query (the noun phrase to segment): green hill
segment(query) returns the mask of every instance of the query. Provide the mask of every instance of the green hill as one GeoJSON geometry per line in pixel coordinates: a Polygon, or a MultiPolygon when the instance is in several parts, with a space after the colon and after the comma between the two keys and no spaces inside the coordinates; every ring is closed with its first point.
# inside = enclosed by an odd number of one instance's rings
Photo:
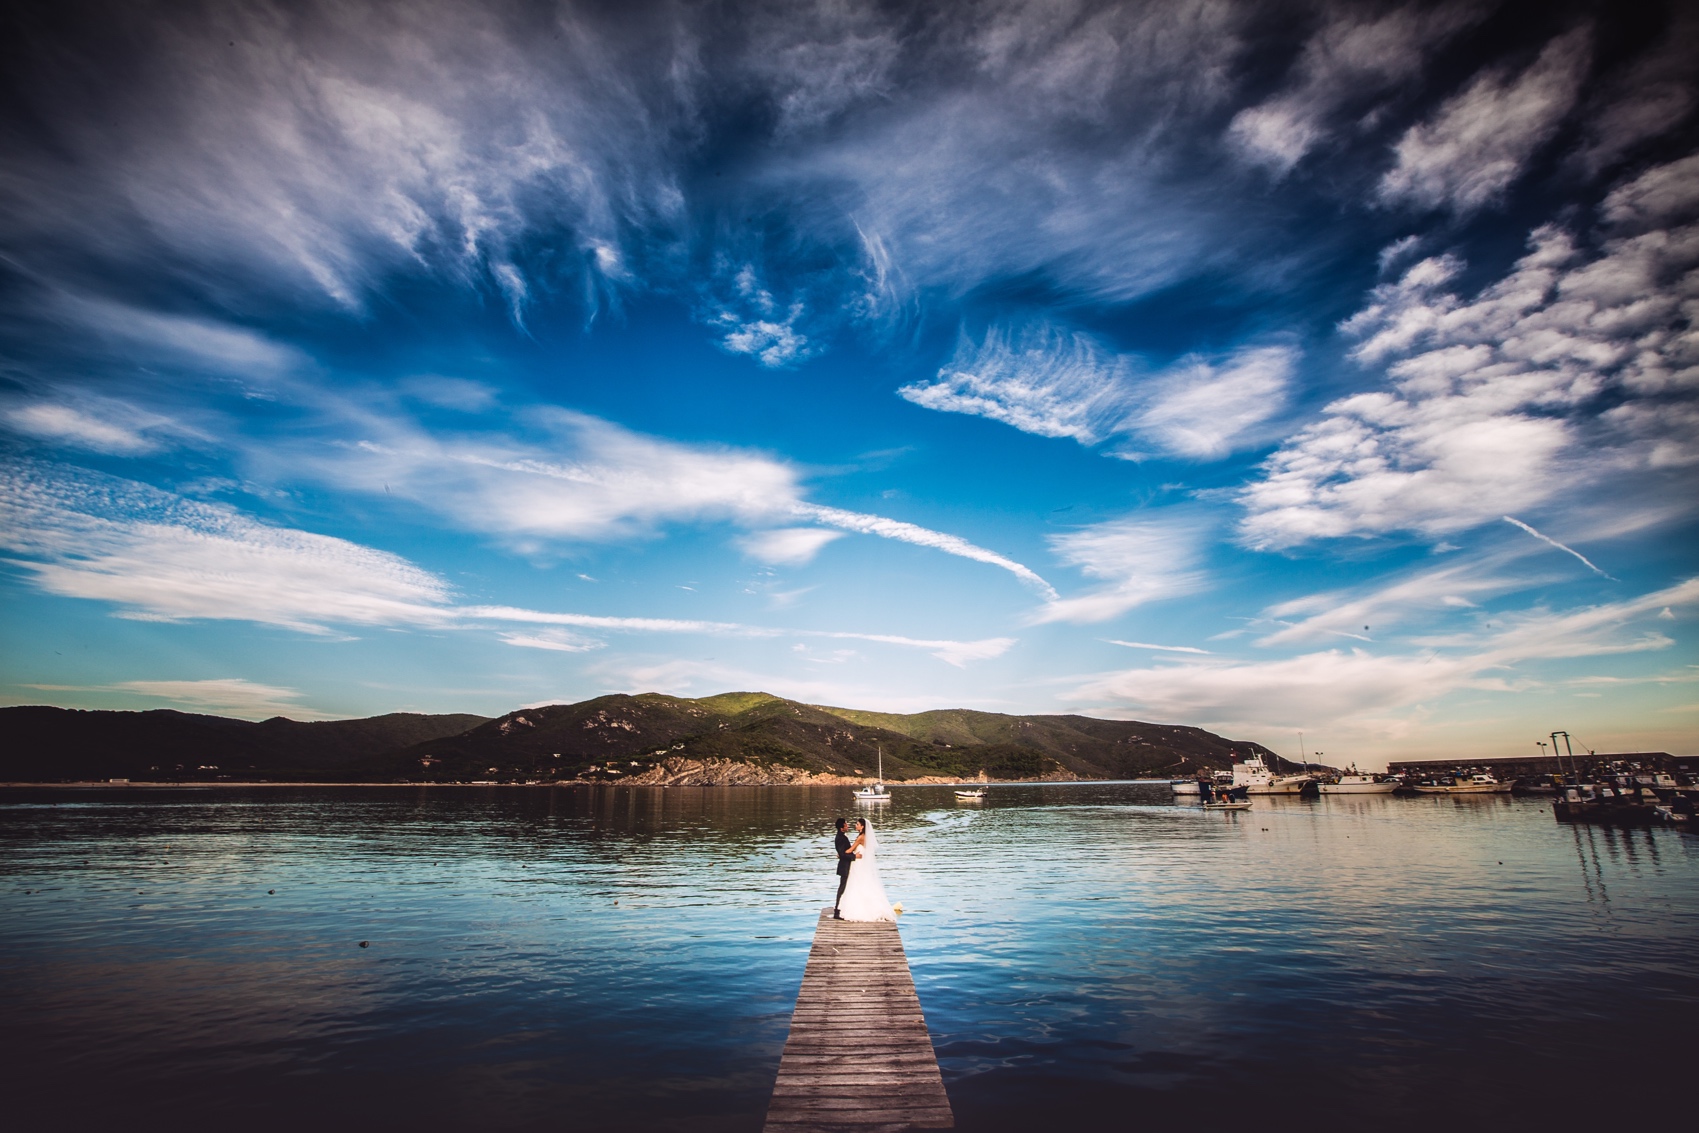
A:
{"type": "Polygon", "coordinates": [[[956,709],[902,715],[805,704],[758,692],[733,692],[693,700],[659,694],[609,695],[582,702],[519,710],[495,719],[464,715],[393,714],[369,719],[304,723],[277,718],[257,723],[170,711],[94,712],[45,707],[0,708],[0,734],[6,737],[0,777],[12,781],[57,781],[119,777],[141,780],[232,778],[416,781],[618,779],[641,773],[668,759],[723,760],[818,773],[872,776],[882,752],[885,778],[895,781],[931,776],[1013,779],[1064,776],[1111,778],[1189,774],[1201,768],[1222,768],[1251,751],[1280,762],[1259,744],[1230,740],[1198,728],[1067,715],[1016,716],[956,709]]]}
{"type": "Polygon", "coordinates": [[[694,699],[652,694],[606,696],[575,704],[547,706],[509,714],[456,737],[421,744],[395,755],[389,772],[451,778],[630,776],[669,758],[726,759],[844,775],[873,774],[881,751],[886,778],[895,781],[926,776],[1031,778],[1065,772],[1085,778],[1127,778],[1155,774],[1188,774],[1199,768],[1227,768],[1237,753],[1260,752],[1275,762],[1276,757],[1256,743],[1233,741],[1197,728],[1066,715],[1014,716],[957,709],[900,715],[804,704],[763,693],[739,692],[694,699]]]}

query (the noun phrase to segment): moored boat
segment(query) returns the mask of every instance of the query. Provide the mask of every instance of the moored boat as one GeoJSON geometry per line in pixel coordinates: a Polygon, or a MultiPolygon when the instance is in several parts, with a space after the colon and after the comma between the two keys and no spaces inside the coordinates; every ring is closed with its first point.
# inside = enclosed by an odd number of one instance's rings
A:
{"type": "Polygon", "coordinates": [[[1379,779],[1372,775],[1360,774],[1353,764],[1348,772],[1340,775],[1335,781],[1323,781],[1318,787],[1323,794],[1379,794],[1390,793],[1398,788],[1400,784],[1397,780],[1389,778],[1379,779]]]}
{"type": "Polygon", "coordinates": [[[1232,767],[1232,784],[1235,788],[1245,787],[1250,795],[1299,795],[1315,789],[1315,780],[1309,774],[1277,775],[1270,769],[1260,755],[1253,754],[1242,763],[1234,763],[1232,767]]]}
{"type": "Polygon", "coordinates": [[[1201,793],[1201,786],[1200,781],[1194,778],[1170,779],[1170,787],[1173,794],[1178,795],[1197,795],[1201,793]]]}
{"type": "Polygon", "coordinates": [[[882,748],[878,748],[878,777],[872,786],[855,791],[854,796],[858,802],[873,802],[888,801],[892,798],[888,787],[883,783],[882,768],[882,748]]]}
{"type": "Polygon", "coordinates": [[[1419,783],[1411,787],[1415,792],[1425,794],[1469,794],[1510,793],[1514,788],[1516,780],[1502,781],[1489,774],[1476,773],[1468,776],[1455,776],[1450,783],[1433,782],[1419,783]]]}

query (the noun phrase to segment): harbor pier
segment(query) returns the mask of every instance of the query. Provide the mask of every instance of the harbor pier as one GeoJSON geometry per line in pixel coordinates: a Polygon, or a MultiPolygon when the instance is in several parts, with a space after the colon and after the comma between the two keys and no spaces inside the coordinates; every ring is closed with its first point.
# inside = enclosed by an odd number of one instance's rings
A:
{"type": "Polygon", "coordinates": [[[843,1133],[954,1128],[954,1120],[896,924],[889,922],[856,922],[833,920],[829,906],[820,914],[765,1121],[765,1133],[843,1133]]]}

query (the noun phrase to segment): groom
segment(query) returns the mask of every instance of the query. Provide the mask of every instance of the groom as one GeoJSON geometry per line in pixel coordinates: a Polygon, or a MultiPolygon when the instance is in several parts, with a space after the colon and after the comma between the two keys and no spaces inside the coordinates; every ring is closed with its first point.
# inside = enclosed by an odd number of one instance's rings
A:
{"type": "Polygon", "coordinates": [[[836,833],[834,840],[835,853],[837,858],[838,887],[833,910],[833,919],[842,919],[838,906],[845,890],[854,856],[849,852],[851,843],[846,833],[846,820],[840,817],[835,820],[836,833]]]}

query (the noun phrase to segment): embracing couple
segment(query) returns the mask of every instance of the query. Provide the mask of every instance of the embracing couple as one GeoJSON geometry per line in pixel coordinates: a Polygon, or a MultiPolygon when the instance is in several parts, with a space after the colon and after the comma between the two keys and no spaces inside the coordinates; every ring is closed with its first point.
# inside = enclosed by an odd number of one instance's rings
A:
{"type": "Polygon", "coordinates": [[[870,823],[865,819],[856,819],[856,836],[852,842],[846,831],[846,820],[840,817],[835,820],[834,846],[837,859],[838,889],[833,914],[835,919],[854,921],[895,921],[897,911],[887,899],[879,877],[876,859],[877,840],[870,823]]]}

